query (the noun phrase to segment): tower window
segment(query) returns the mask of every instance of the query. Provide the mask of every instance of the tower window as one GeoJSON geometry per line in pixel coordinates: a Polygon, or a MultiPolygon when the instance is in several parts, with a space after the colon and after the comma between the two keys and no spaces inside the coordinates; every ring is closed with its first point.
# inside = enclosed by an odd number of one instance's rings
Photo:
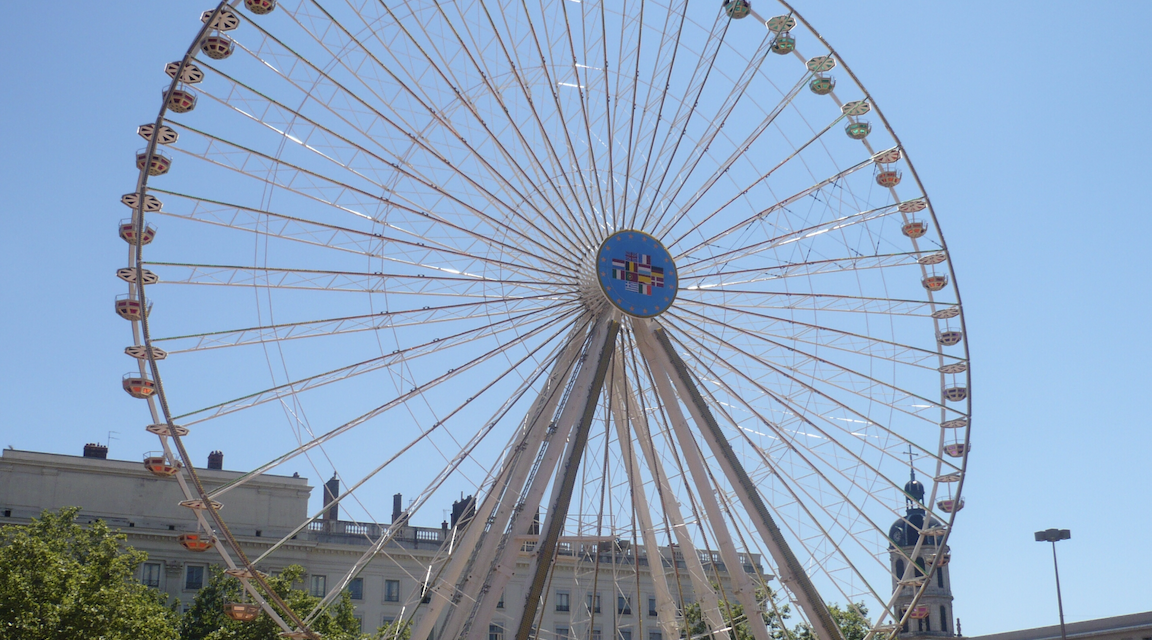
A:
{"type": "Polygon", "coordinates": [[[898,581],[903,578],[905,569],[905,565],[902,559],[897,559],[895,567],[895,575],[898,581]]]}
{"type": "Polygon", "coordinates": [[[948,629],[948,618],[947,611],[945,606],[941,605],[939,609],[940,609],[941,624],[941,630],[947,633],[948,629]]]}
{"type": "Polygon", "coordinates": [[[944,589],[944,570],[941,566],[937,571],[937,584],[939,588],[944,589]]]}

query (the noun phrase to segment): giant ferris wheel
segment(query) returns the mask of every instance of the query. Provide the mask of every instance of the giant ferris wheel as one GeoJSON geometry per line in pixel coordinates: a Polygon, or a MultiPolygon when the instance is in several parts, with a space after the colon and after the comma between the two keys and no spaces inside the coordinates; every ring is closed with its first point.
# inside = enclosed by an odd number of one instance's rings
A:
{"type": "MultiPolygon", "coordinates": [[[[944,544],[959,510],[969,443],[968,355],[959,292],[934,210],[905,150],[871,97],[827,42],[787,3],[568,0],[404,1],[234,0],[204,12],[186,55],[167,65],[156,120],[140,127],[139,178],[119,233],[130,246],[117,312],[132,323],[134,368],[123,388],[147,402],[162,451],[147,460],[181,485],[198,528],[182,537],[188,548],[214,549],[259,606],[294,637],[309,637],[309,622],[392,540],[407,521],[438,521],[443,502],[463,493],[475,496],[473,522],[448,536],[409,615],[417,638],[480,639],[499,604],[519,640],[552,635],[540,622],[557,555],[579,543],[626,548],[647,566],[665,637],[680,637],[685,593],[692,593],[711,635],[729,637],[725,608],[738,602],[745,612],[790,609],[823,640],[840,637],[826,603],[867,604],[872,635],[890,637],[916,610],[898,603],[900,590],[926,590],[924,577],[892,583],[889,554],[917,555],[925,538],[944,544]],[[398,522],[383,527],[313,611],[291,611],[267,592],[257,567],[275,556],[249,557],[228,525],[228,491],[292,465],[339,478],[346,488],[335,500],[362,521],[383,522],[379,497],[402,484],[413,499],[398,522]],[[249,472],[221,488],[201,483],[186,448],[197,439],[227,440],[249,472]],[[920,540],[894,542],[887,527],[911,501],[927,516],[910,525],[920,540]],[[903,491],[910,469],[931,480],[924,496],[903,491]],[[510,580],[524,584],[524,598],[497,603],[510,580]],[[684,569],[660,556],[661,547],[682,554],[684,569]],[[714,567],[731,568],[720,589],[714,567]]],[[[623,594],[635,573],[597,579],[623,594]]],[[[747,619],[756,640],[771,637],[758,615],[747,619]]],[[[285,540],[323,516],[316,507],[285,540]]]]}

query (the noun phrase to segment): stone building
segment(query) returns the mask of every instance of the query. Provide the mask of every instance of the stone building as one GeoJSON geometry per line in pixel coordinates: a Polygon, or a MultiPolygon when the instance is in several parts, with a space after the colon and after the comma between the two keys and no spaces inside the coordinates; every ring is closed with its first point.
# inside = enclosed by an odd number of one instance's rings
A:
{"type": "MultiPolygon", "coordinates": [[[[0,457],[0,524],[25,523],[43,511],[78,505],[81,523],[102,519],[128,536],[128,544],[149,554],[137,577],[144,583],[170,594],[186,609],[207,580],[209,567],[222,561],[213,551],[198,553],[183,549],[177,537],[196,528],[191,512],[177,504],[185,498],[174,481],[151,474],[141,463],[107,459],[107,447],[89,444],[83,457],[6,449],[0,457]]],[[[562,540],[555,572],[544,606],[542,637],[625,640],[664,640],[643,552],[638,560],[626,540],[597,545],[586,540],[562,540]],[[635,584],[626,594],[616,591],[612,584],[635,584]]],[[[363,628],[370,631],[401,616],[407,619],[422,599],[425,570],[437,557],[457,521],[470,517],[472,501],[462,500],[453,505],[453,521],[430,527],[408,526],[347,586],[363,628]]],[[[257,558],[307,519],[312,488],[306,478],[265,474],[230,491],[222,514],[249,558],[257,558]]],[[[340,520],[336,504],[257,566],[270,574],[296,563],[307,570],[303,587],[320,596],[336,584],[387,525],[340,520]]],[[[209,491],[241,476],[239,472],[223,470],[223,454],[213,451],[208,467],[197,471],[209,491]]],[[[502,640],[509,625],[499,606],[489,633],[491,640],[502,640]]],[[[718,557],[702,556],[706,567],[726,585],[726,568],[718,557]]],[[[676,550],[665,547],[659,551],[667,566],[685,570],[684,560],[676,550]]],[[[765,576],[759,555],[742,556],[744,571],[765,576]]],[[[507,586],[504,598],[523,598],[522,586],[514,581],[507,586]]],[[[327,497],[340,494],[334,478],[324,486],[327,497]]],[[[401,517],[401,496],[394,496],[394,519],[401,517]]]]}
{"type": "MultiPolygon", "coordinates": [[[[1066,639],[1071,640],[1152,640],[1152,610],[1147,612],[1123,615],[1070,623],[1066,625],[1066,639]]],[[[1048,626],[973,637],[968,640],[1062,640],[1060,625],[1048,626]]]]}

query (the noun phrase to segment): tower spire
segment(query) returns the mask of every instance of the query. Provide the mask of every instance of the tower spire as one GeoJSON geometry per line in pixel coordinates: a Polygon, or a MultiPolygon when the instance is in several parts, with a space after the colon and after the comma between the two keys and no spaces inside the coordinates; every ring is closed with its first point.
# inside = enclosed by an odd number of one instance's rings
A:
{"type": "Polygon", "coordinates": [[[924,485],[916,480],[914,462],[915,453],[913,451],[911,444],[908,447],[908,452],[910,471],[910,481],[904,486],[904,493],[906,497],[906,504],[907,514],[910,515],[915,511],[921,511],[925,493],[924,485]]]}

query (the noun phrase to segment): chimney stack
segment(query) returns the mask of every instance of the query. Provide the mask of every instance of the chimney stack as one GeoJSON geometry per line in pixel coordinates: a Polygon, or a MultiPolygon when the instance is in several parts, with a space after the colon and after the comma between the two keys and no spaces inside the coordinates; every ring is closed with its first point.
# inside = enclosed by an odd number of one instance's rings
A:
{"type": "Polygon", "coordinates": [[[540,535],[541,515],[541,510],[538,506],[536,512],[534,515],[532,523],[529,528],[529,535],[540,535]]]}
{"type": "Polygon", "coordinates": [[[83,457],[87,458],[102,459],[107,459],[108,446],[96,443],[86,443],[83,449],[83,457]]]}
{"type": "Polygon", "coordinates": [[[402,511],[402,493],[396,493],[393,497],[393,505],[392,522],[395,523],[400,520],[402,511]]]}
{"type": "Polygon", "coordinates": [[[222,470],[224,454],[218,450],[214,450],[208,456],[207,469],[212,470],[222,470]]]}
{"type": "Polygon", "coordinates": [[[475,501],[472,495],[463,497],[458,501],[454,501],[452,506],[451,523],[453,528],[463,529],[467,524],[475,515],[475,501]]]}
{"type": "Polygon", "coordinates": [[[338,503],[333,504],[340,492],[340,483],[334,472],[333,477],[324,484],[324,506],[327,508],[324,515],[324,519],[335,521],[339,519],[339,508],[338,503]]]}

